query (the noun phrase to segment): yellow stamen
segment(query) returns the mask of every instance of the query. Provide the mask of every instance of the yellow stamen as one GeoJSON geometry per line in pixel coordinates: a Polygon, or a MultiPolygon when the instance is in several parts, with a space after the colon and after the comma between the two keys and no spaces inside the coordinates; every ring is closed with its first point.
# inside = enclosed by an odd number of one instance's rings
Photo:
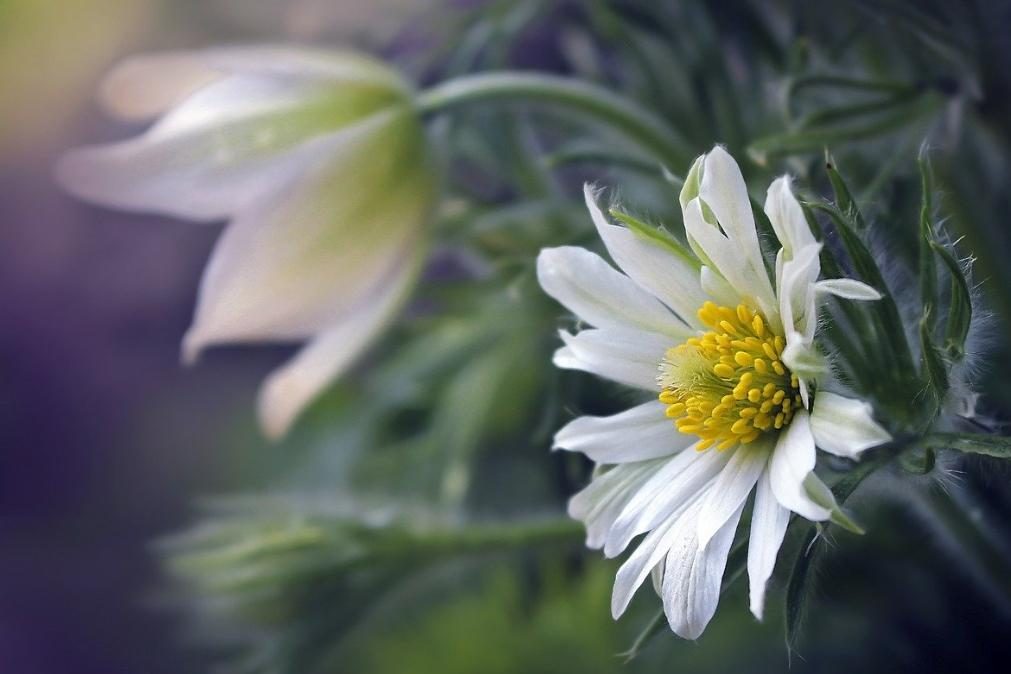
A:
{"type": "Polygon", "coordinates": [[[718,451],[753,442],[766,433],[773,433],[788,425],[796,412],[802,405],[798,379],[781,362],[786,339],[772,331],[763,316],[745,304],[730,308],[707,302],[698,312],[699,319],[710,330],[668,350],[661,365],[659,398],[680,432],[697,435],[700,440],[696,447],[700,452],[714,446],[718,451]]]}

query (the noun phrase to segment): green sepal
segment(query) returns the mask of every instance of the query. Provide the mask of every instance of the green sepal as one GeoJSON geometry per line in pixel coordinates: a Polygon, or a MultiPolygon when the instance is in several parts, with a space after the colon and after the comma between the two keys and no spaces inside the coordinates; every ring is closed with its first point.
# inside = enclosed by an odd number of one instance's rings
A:
{"type": "Polygon", "coordinates": [[[687,248],[668,230],[661,226],[651,226],[632,216],[612,207],[609,212],[612,217],[626,226],[639,237],[648,241],[653,244],[658,245],[681,257],[684,261],[696,268],[700,267],[701,263],[691,251],[687,248]]]}
{"type": "Polygon", "coordinates": [[[935,241],[931,245],[932,249],[946,266],[951,278],[950,305],[949,303],[944,349],[952,359],[961,359],[964,355],[964,347],[971,323],[972,313],[972,304],[969,284],[962,266],[948,249],[935,241]]]}

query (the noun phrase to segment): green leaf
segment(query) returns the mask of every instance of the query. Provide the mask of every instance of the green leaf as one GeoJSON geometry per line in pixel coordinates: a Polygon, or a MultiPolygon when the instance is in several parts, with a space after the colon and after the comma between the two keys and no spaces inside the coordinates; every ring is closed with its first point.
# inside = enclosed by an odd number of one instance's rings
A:
{"type": "Polygon", "coordinates": [[[919,270],[921,286],[921,301],[923,305],[925,318],[930,312],[931,308],[937,306],[936,271],[933,248],[935,237],[933,222],[933,176],[926,152],[926,145],[922,145],[918,159],[921,178],[921,188],[922,192],[920,218],[919,270]]]}
{"type": "Polygon", "coordinates": [[[966,453],[977,454],[1006,459],[1011,459],[1011,437],[984,434],[964,433],[934,433],[924,438],[924,445],[930,448],[939,449],[951,449],[966,453]]]}
{"type": "Polygon", "coordinates": [[[757,164],[766,165],[772,158],[816,151],[829,145],[848,144],[901,129],[908,129],[910,125],[935,113],[939,107],[941,99],[934,95],[921,95],[908,102],[891,105],[888,110],[858,124],[854,123],[821,126],[795,130],[763,137],[748,146],[747,153],[757,164]]]}
{"type": "Polygon", "coordinates": [[[921,344],[923,373],[925,377],[928,391],[931,395],[935,408],[940,407],[949,388],[948,368],[935,344],[931,336],[931,314],[930,307],[925,307],[925,312],[920,324],[920,338],[921,344]]]}
{"type": "Polygon", "coordinates": [[[819,523],[809,526],[807,532],[801,540],[799,553],[795,559],[787,585],[785,604],[785,616],[786,644],[789,652],[795,650],[798,640],[800,626],[813,583],[810,572],[811,568],[823,553],[824,545],[817,545],[817,537],[823,529],[819,523]]]}
{"type": "MultiPolygon", "coordinates": [[[[879,324],[878,333],[884,336],[884,341],[891,350],[893,368],[899,376],[913,371],[912,355],[905,337],[905,330],[895,301],[888,289],[880,269],[856,230],[853,221],[837,207],[823,202],[813,202],[811,206],[828,214],[831,219],[858,276],[881,293],[883,298],[871,304],[870,310],[879,324]]],[[[879,348],[884,345],[868,344],[868,349],[879,348]]]]}
{"type": "Polygon", "coordinates": [[[826,172],[833,190],[836,205],[843,214],[852,221],[858,231],[863,231],[866,227],[866,223],[845,181],[842,177],[833,158],[826,150],[825,161],[826,172]]]}
{"type": "Polygon", "coordinates": [[[667,625],[666,615],[662,607],[658,611],[642,629],[636,637],[629,649],[619,654],[623,659],[626,664],[630,662],[640,655],[641,651],[652,638],[662,632],[667,625]]]}
{"type": "MultiPolygon", "coordinates": [[[[814,582],[814,576],[811,572],[829,548],[820,536],[823,530],[822,524],[812,523],[803,537],[787,583],[785,614],[786,644],[789,651],[795,650],[800,631],[801,622],[812,593],[814,582]]],[[[876,470],[886,464],[892,457],[891,452],[879,451],[874,458],[869,458],[859,463],[831,488],[841,508],[863,481],[876,470]]]]}

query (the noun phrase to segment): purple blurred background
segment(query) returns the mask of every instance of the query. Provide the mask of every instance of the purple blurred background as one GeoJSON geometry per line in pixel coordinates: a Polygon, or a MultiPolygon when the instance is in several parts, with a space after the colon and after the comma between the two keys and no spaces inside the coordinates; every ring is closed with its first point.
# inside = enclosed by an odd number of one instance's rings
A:
{"type": "Polygon", "coordinates": [[[256,390],[262,376],[283,357],[282,350],[250,348],[212,351],[194,368],[179,365],[179,342],[189,322],[201,270],[220,228],[91,208],[62,194],[50,178],[58,153],[72,146],[121,138],[137,131],[106,120],[91,96],[101,75],[116,58],[129,53],[231,42],[287,40],[374,43],[390,28],[398,2],[255,1],[73,0],[57,3],[11,0],[0,4],[0,85],[4,110],[0,132],[0,422],[0,671],[21,674],[176,673],[203,669],[192,651],[181,647],[171,611],[150,610],[159,600],[160,582],[150,542],[187,524],[195,497],[259,483],[281,451],[260,439],[253,414],[256,390]]]}

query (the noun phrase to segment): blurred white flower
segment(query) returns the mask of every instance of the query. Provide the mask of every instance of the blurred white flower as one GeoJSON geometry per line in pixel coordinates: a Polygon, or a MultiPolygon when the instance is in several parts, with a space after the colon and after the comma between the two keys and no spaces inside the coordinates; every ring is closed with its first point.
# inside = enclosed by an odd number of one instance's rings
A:
{"type": "Polygon", "coordinates": [[[586,524],[588,546],[603,549],[608,558],[620,554],[637,535],[646,535],[618,571],[611,605],[615,619],[624,612],[636,590],[651,573],[671,628],[684,638],[697,639],[715,613],[728,556],[745,503],[755,489],[748,554],[752,613],[761,619],[765,590],[792,511],[813,521],[832,519],[846,523],[829,489],[814,473],[816,447],[848,459],[891,438],[873,419],[870,405],[820,389],[812,397],[807,378],[819,376],[823,365],[815,346],[817,296],[825,292],[863,301],[880,298],[875,289],[853,280],[820,281],[819,247],[784,176],[769,187],[765,210],[780,242],[773,282],[766,270],[746,187],[736,162],[719,146],[693,164],[680,198],[691,250],[607,222],[588,187],[585,199],[599,234],[623,275],[594,254],[576,246],[542,250],[538,260],[538,276],[545,291],[594,328],[560,335],[566,344],[554,354],[556,366],[586,371],[652,393],[660,398],[611,417],[580,417],[562,428],[554,439],[557,448],[581,452],[598,464],[591,484],[570,500],[569,513],[586,524]]]}
{"type": "Polygon", "coordinates": [[[436,180],[427,160],[424,131],[414,107],[411,88],[382,63],[358,54],[266,46],[158,54],[128,59],[106,76],[100,98],[110,112],[124,119],[160,118],[143,135],[123,142],[71,151],[59,163],[56,176],[66,189],[83,199],[114,208],[159,213],[197,221],[230,220],[205,270],[194,321],[184,340],[184,358],[190,362],[207,346],[224,342],[309,341],[300,353],[268,378],[260,393],[260,417],[266,433],[274,438],[284,433],[303,408],[359,355],[401,305],[417,276],[426,241],[424,225],[434,201],[436,180]]]}

